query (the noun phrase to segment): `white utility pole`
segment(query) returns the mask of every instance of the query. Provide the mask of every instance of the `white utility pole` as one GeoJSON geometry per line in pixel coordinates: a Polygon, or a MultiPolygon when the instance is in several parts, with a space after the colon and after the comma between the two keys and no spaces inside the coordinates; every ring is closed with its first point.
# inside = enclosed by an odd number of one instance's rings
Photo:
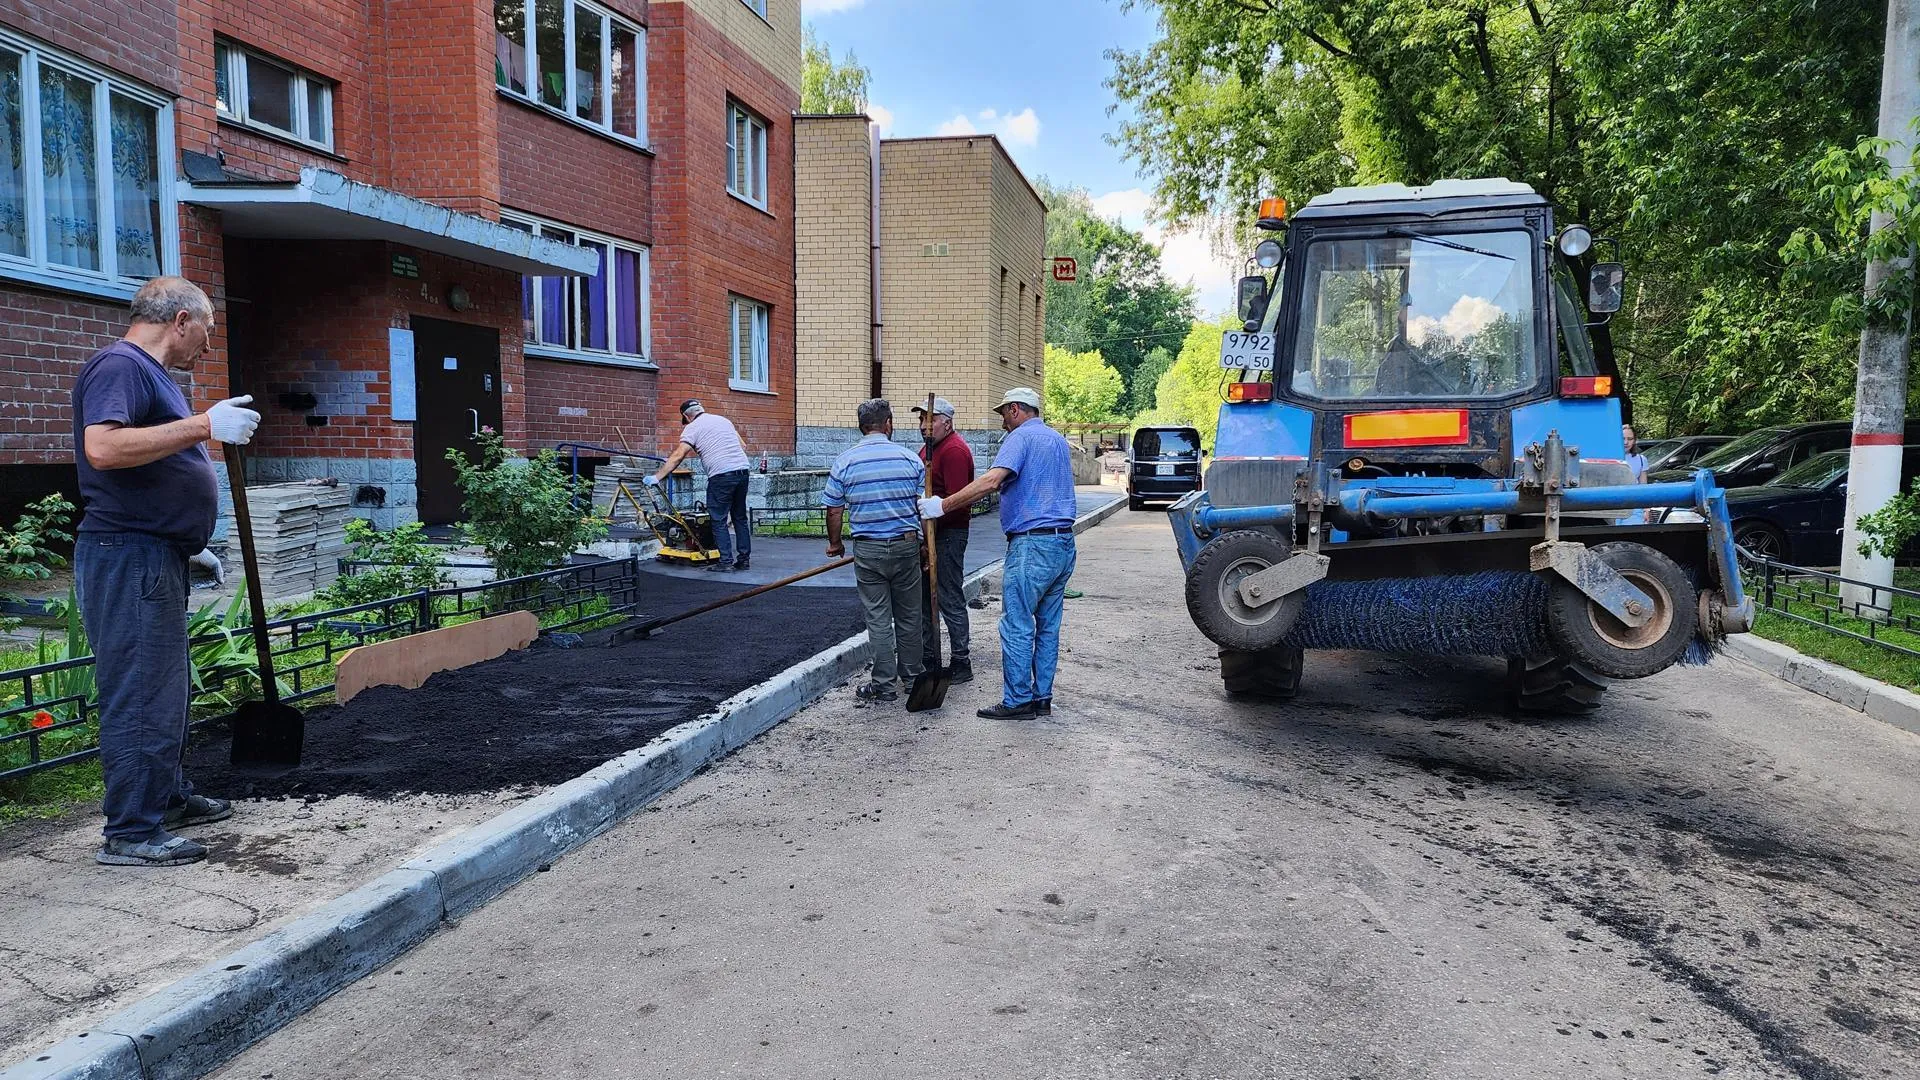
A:
{"type": "MultiPolygon", "coordinates": [[[[1890,558],[1861,556],[1858,518],[1883,507],[1899,490],[1903,453],[1911,314],[1892,326],[1870,325],[1863,331],[1859,348],[1855,412],[1843,538],[1841,571],[1844,577],[1867,584],[1842,586],[1842,604],[1847,609],[1890,607],[1889,598],[1877,589],[1892,584],[1893,564],[1890,558]]],[[[1912,170],[1916,147],[1912,126],[1920,112],[1920,0],[1889,0],[1878,130],[1879,137],[1890,144],[1887,157],[1897,175],[1912,170]]],[[[1901,263],[1873,262],[1866,268],[1865,289],[1870,296],[1901,263]]],[[[1875,233],[1891,223],[1888,214],[1873,213],[1870,228],[1875,233]]]]}

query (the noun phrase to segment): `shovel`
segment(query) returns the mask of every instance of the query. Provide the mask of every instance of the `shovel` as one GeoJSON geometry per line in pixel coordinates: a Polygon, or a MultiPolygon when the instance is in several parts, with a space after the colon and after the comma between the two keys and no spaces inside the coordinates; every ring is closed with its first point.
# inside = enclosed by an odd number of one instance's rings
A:
{"type": "Polygon", "coordinates": [[[852,564],[852,557],[843,557],[764,585],[759,586],[709,602],[692,609],[669,616],[649,619],[639,618],[630,620],[612,628],[607,642],[611,646],[648,638],[655,631],[677,622],[790,585],[801,580],[852,564]]]}
{"type": "MultiPolygon", "coordinates": [[[[928,610],[922,614],[933,621],[934,665],[916,676],[905,706],[907,712],[916,712],[937,709],[942,705],[951,683],[951,668],[943,661],[941,640],[942,628],[939,622],[937,569],[936,520],[925,520],[923,524],[926,541],[926,555],[928,575],[928,610]]],[[[925,475],[925,495],[932,497],[931,450],[925,475]]],[[[933,415],[935,401],[933,394],[929,394],[926,407],[928,417],[933,415]]]]}
{"type": "Polygon", "coordinates": [[[264,700],[243,702],[234,715],[230,761],[235,769],[259,773],[280,773],[299,766],[304,738],[304,715],[296,708],[279,702],[277,680],[273,670],[264,600],[260,588],[255,545],[246,495],[244,453],[238,445],[223,444],[223,452],[226,459],[238,533],[242,549],[260,684],[264,700]]]}

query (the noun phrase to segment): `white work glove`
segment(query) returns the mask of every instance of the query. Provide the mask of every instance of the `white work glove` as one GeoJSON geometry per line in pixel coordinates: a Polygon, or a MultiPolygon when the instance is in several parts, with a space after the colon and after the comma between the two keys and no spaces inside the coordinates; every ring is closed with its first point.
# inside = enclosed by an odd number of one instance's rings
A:
{"type": "Polygon", "coordinates": [[[211,574],[217,584],[224,584],[224,569],[220,559],[208,550],[203,548],[200,552],[190,557],[189,562],[206,570],[211,574]]]}
{"type": "Polygon", "coordinates": [[[251,394],[222,400],[209,409],[207,414],[213,439],[224,444],[243,445],[250,441],[261,420],[261,413],[245,407],[253,401],[251,394]]]}
{"type": "Polygon", "coordinates": [[[928,497],[918,500],[920,518],[924,520],[933,520],[944,516],[943,499],[938,497],[928,497]]]}
{"type": "Polygon", "coordinates": [[[648,475],[643,478],[643,482],[646,486],[656,488],[661,484],[659,480],[656,476],[648,475]]]}

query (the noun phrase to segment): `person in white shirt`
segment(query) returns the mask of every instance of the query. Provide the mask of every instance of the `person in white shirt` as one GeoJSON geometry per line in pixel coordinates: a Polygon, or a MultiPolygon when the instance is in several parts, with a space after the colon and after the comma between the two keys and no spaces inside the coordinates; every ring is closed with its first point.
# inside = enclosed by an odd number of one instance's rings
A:
{"type": "Polygon", "coordinates": [[[716,545],[721,555],[706,567],[711,572],[743,571],[749,568],[751,527],[747,506],[751,464],[736,427],[724,417],[706,412],[699,400],[688,400],[680,406],[683,429],[680,443],[658,471],[644,479],[646,484],[657,487],[690,453],[699,457],[708,474],[706,504],[712,518],[716,545]]]}
{"type": "MultiPolygon", "coordinates": [[[[1625,450],[1625,459],[1632,476],[1632,483],[1643,484],[1648,482],[1648,461],[1646,456],[1639,451],[1636,434],[1631,425],[1623,425],[1622,433],[1625,450]]],[[[1651,509],[1631,512],[1616,520],[1616,524],[1637,524],[1651,522],[1653,518],[1651,509]]]]}

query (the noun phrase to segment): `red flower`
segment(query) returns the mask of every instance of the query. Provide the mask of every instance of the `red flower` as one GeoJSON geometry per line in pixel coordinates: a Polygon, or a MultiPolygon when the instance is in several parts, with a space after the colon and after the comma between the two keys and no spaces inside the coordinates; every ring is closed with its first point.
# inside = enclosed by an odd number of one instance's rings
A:
{"type": "Polygon", "coordinates": [[[40,710],[35,713],[30,721],[30,727],[37,729],[48,728],[54,724],[55,718],[45,710],[40,710]]]}

